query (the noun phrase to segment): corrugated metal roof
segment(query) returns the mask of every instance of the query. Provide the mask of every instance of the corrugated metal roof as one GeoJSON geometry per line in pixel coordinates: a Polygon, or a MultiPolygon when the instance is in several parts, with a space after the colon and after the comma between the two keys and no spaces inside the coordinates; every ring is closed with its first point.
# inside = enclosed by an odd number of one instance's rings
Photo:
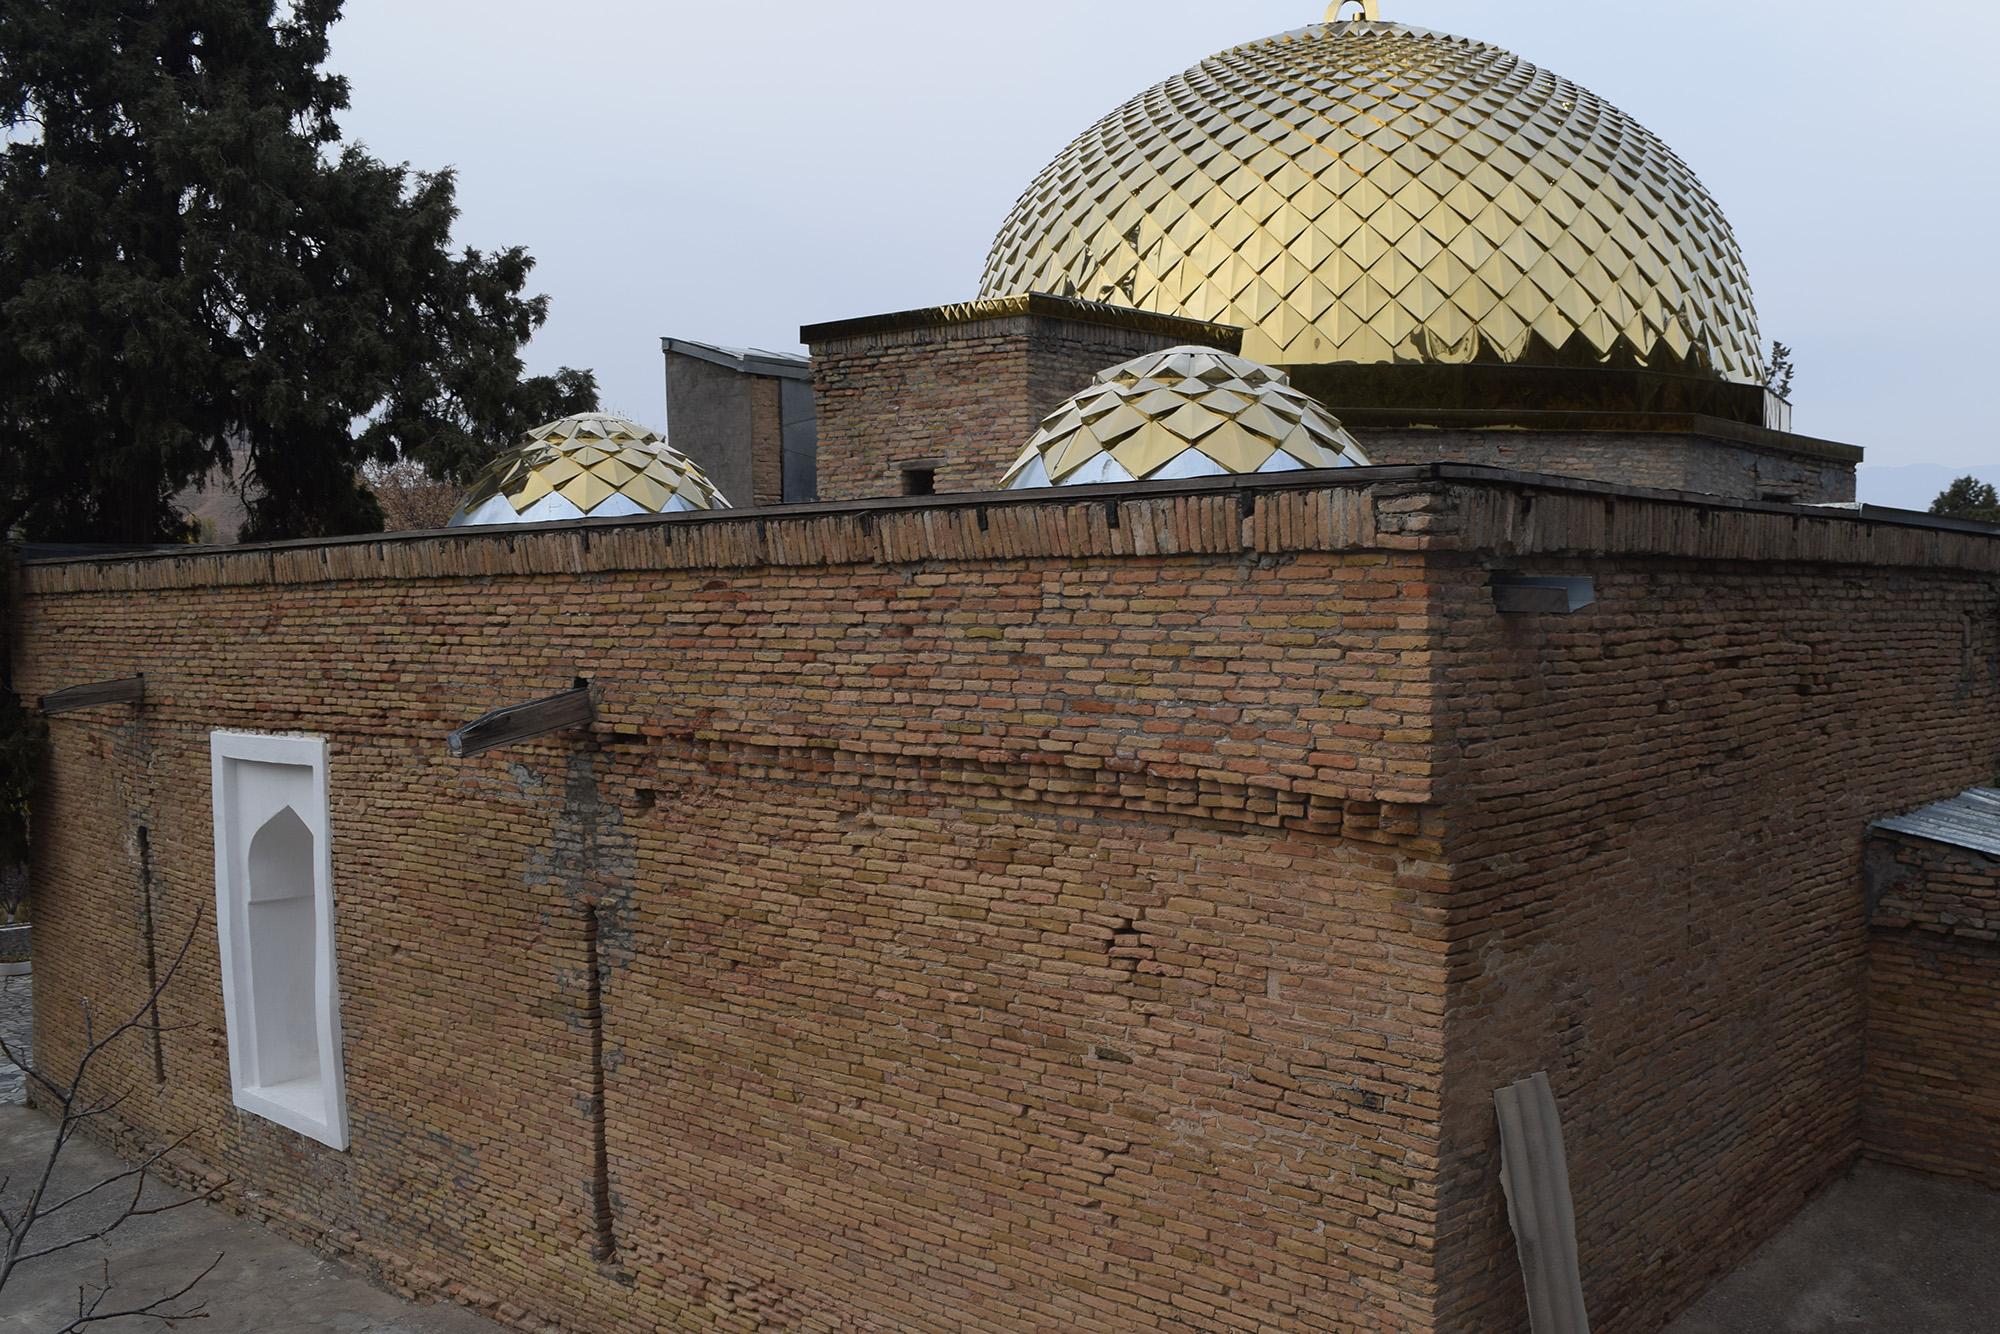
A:
{"type": "Polygon", "coordinates": [[[2000,857],[2000,788],[1974,788],[1957,796],[1905,815],[1879,820],[1871,827],[1915,836],[2000,857]]]}

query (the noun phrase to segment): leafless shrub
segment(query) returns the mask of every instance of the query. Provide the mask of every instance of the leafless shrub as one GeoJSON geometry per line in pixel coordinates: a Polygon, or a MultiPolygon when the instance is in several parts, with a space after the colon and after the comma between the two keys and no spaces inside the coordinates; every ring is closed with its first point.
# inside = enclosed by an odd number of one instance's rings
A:
{"type": "MultiPolygon", "coordinates": [[[[15,1204],[8,1195],[9,1178],[0,1176],[0,1293],[21,1265],[100,1240],[133,1219],[163,1214],[216,1198],[226,1181],[201,1194],[163,1204],[147,1204],[144,1191],[155,1168],[188,1141],[186,1135],[148,1156],[143,1161],[58,1199],[52,1186],[64,1148],[93,1120],[113,1113],[126,1096],[92,1097],[85,1092],[91,1066],[118,1042],[136,1034],[165,1034],[188,1026],[161,1026],[158,1015],[158,1001],[178,972],[200,928],[199,912],[196,922],[148,997],[131,1016],[99,1037],[89,1000],[81,1001],[85,1048],[68,1080],[60,1080],[40,1069],[0,1037],[0,1055],[21,1068],[38,1101],[56,1115],[55,1134],[24,1199],[15,1204]],[[75,1205],[116,1187],[123,1204],[109,1222],[66,1234],[53,1220],[75,1205]],[[123,1197],[123,1185],[130,1182],[130,1198],[123,1197]]],[[[101,1285],[79,1287],[76,1317],[59,1334],[118,1319],[151,1319],[166,1323],[206,1317],[205,1302],[181,1305],[195,1287],[213,1271],[222,1256],[178,1290],[137,1306],[104,1309],[115,1287],[107,1260],[101,1285]]]]}
{"type": "Polygon", "coordinates": [[[463,488],[454,483],[435,478],[414,460],[405,459],[390,463],[371,462],[363,467],[363,480],[375,497],[382,511],[385,531],[430,530],[444,527],[463,497],[463,488]]]}

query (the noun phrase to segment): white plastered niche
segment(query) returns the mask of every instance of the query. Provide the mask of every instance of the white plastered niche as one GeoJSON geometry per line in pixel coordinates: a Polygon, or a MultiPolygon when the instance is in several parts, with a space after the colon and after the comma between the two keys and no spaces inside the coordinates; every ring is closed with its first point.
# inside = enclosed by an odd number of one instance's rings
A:
{"type": "Polygon", "coordinates": [[[325,740],[320,738],[220,732],[211,733],[218,938],[234,1105],[337,1149],[349,1147],[335,955],[325,740]]]}

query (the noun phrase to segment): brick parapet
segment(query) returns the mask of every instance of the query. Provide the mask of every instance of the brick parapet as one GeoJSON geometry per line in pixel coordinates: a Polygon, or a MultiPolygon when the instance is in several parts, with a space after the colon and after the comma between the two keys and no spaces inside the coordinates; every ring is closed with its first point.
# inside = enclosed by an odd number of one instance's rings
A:
{"type": "Polygon", "coordinates": [[[928,561],[972,562],[1040,558],[1090,560],[1190,554],[1275,555],[1308,551],[1425,550],[1488,553],[1500,559],[1560,556],[1652,556],[1698,560],[1807,563],[2000,573],[2000,529],[1650,490],[1460,465],[1432,465],[883,500],[242,546],[155,550],[146,554],[32,559],[20,565],[24,591],[33,597],[85,592],[327,582],[603,573],[624,570],[716,570],[928,561]]]}

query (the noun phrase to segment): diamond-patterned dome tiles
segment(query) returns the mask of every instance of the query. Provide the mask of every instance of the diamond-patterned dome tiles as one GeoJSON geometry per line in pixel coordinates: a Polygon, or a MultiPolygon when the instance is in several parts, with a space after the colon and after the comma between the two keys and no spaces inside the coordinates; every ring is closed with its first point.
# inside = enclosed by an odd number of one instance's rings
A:
{"type": "Polygon", "coordinates": [[[1491,45],[1391,23],[1357,21],[1309,27],[1228,50],[1138,96],[1075,140],[1031,185],[999,232],[982,278],[983,298],[1044,290],[1245,327],[1244,354],[1277,364],[1614,361],[1762,383],[1757,320],[1745,267],[1725,217],[1690,169],[1657,137],[1598,97],[1491,45]]]}
{"type": "Polygon", "coordinates": [[[1269,472],[1367,465],[1361,446],[1317,402],[1290,387],[1288,376],[1273,369],[1217,350],[1189,346],[1145,355],[1099,373],[1090,385],[1047,416],[1001,482],[1006,489],[1269,472]]]}
{"type": "Polygon", "coordinates": [[[481,474],[449,526],[521,523],[592,517],[627,516],[729,507],[701,469],[654,431],[621,418],[586,413],[549,423],[526,432],[516,449],[500,456],[481,474]]]}

